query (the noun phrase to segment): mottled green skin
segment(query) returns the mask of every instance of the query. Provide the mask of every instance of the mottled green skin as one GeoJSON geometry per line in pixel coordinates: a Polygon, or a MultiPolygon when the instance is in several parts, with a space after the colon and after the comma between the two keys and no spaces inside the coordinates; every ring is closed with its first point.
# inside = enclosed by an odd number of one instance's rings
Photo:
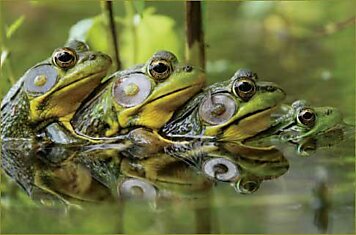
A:
{"type": "MultiPolygon", "coordinates": [[[[70,114],[87,95],[89,91],[99,84],[102,77],[104,77],[111,63],[111,59],[102,53],[89,51],[87,47],[84,43],[76,41],[70,41],[67,46],[76,51],[78,59],[74,67],[68,68],[62,68],[55,64],[51,58],[37,64],[26,72],[10,90],[1,103],[1,139],[8,138],[24,138],[35,139],[40,129],[66,115],[70,114]],[[55,72],[56,76],[54,85],[46,92],[42,93],[29,92],[25,88],[26,79],[30,78],[31,71],[43,66],[46,66],[55,72]],[[73,99],[69,96],[74,92],[73,99]],[[68,104],[68,100],[73,102],[68,104]]],[[[44,70],[45,73],[50,70],[44,70]]]]}
{"type": "Polygon", "coordinates": [[[138,72],[143,68],[143,65],[138,65],[133,68],[123,71],[117,72],[113,75],[104,83],[99,86],[87,99],[79,109],[76,113],[71,123],[74,129],[78,135],[84,135],[96,138],[105,137],[107,131],[112,127],[107,123],[110,122],[115,123],[118,127],[118,119],[116,114],[116,110],[114,106],[114,102],[115,102],[111,96],[112,88],[112,80],[117,76],[119,77],[125,75],[138,72]]]}
{"type": "MultiPolygon", "coordinates": [[[[11,102],[1,107],[1,138],[7,137],[26,138],[35,138],[35,133],[33,127],[30,126],[29,119],[29,101],[25,93],[20,91],[11,102]]],[[[21,80],[17,83],[20,84],[21,80]]]]}

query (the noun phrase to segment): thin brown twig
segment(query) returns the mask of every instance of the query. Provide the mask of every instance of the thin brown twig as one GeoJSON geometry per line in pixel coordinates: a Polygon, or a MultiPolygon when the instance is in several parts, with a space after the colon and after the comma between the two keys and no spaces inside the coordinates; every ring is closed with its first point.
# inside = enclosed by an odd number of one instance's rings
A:
{"type": "Polygon", "coordinates": [[[113,5],[112,1],[105,1],[103,6],[105,10],[107,18],[108,18],[108,25],[110,32],[111,44],[112,42],[114,52],[113,55],[113,60],[117,71],[121,69],[121,64],[119,52],[118,37],[116,29],[115,21],[114,20],[113,5]]]}

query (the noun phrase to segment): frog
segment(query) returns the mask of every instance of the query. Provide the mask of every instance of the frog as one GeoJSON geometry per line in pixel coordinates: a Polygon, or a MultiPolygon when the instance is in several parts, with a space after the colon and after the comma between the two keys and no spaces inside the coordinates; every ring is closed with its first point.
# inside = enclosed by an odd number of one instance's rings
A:
{"type": "Polygon", "coordinates": [[[1,139],[8,138],[25,138],[36,139],[39,132],[48,125],[55,122],[66,123],[74,114],[76,110],[84,100],[101,82],[106,75],[111,65],[111,58],[107,55],[100,52],[90,51],[88,46],[83,42],[74,40],[69,42],[63,47],[55,49],[50,58],[38,63],[26,71],[25,73],[9,91],[2,101],[1,106],[1,139]]]}
{"type": "Polygon", "coordinates": [[[216,137],[222,141],[240,141],[251,136],[269,127],[270,123],[268,118],[273,111],[285,98],[285,91],[274,83],[258,81],[257,74],[248,69],[239,69],[229,80],[211,85],[191,100],[180,110],[176,112],[172,119],[162,129],[162,134],[170,138],[190,136],[205,136],[216,137]]]}
{"type": "Polygon", "coordinates": [[[124,138],[127,133],[136,127],[144,127],[151,130],[158,130],[171,118],[175,110],[177,109],[202,89],[205,83],[205,77],[202,70],[185,64],[180,64],[176,56],[172,53],[168,51],[158,51],[152,55],[144,65],[137,65],[132,68],[114,73],[98,90],[98,92],[87,100],[76,113],[71,122],[74,134],[91,142],[104,141],[112,138],[116,139],[124,138]]]}
{"type": "Polygon", "coordinates": [[[290,107],[287,106],[283,107],[289,111],[286,114],[276,119],[270,127],[276,129],[276,133],[280,135],[283,140],[290,141],[297,141],[305,138],[322,134],[333,128],[335,128],[341,124],[342,124],[343,118],[341,112],[336,108],[327,106],[321,107],[313,107],[305,100],[297,100],[292,103],[290,107]]]}
{"type": "Polygon", "coordinates": [[[33,201],[43,206],[58,206],[68,208],[79,208],[82,201],[90,202],[105,201],[112,201],[114,198],[109,188],[101,183],[93,177],[90,170],[85,164],[75,161],[76,157],[82,150],[79,148],[67,148],[67,146],[53,146],[41,145],[28,139],[5,139],[1,146],[2,160],[2,170],[24,189],[24,190],[33,201]]]}
{"type": "Polygon", "coordinates": [[[259,81],[257,74],[248,69],[243,68],[236,71],[234,75],[227,81],[216,83],[207,87],[190,101],[180,110],[177,111],[172,118],[161,130],[161,135],[170,140],[190,138],[197,139],[205,139],[207,143],[212,142],[225,147],[230,151],[235,152],[242,151],[244,140],[256,135],[264,130],[269,128],[271,124],[270,117],[271,113],[281,104],[285,97],[285,91],[274,83],[270,82],[259,81]]]}
{"type": "Polygon", "coordinates": [[[327,133],[332,130],[340,128],[344,125],[342,113],[336,108],[327,106],[319,107],[313,107],[307,100],[296,100],[290,105],[284,104],[286,105],[281,106],[281,113],[275,113],[273,119],[271,127],[250,140],[264,139],[261,137],[276,138],[284,142],[299,142],[308,138],[320,136],[327,133]]]}
{"type": "Polygon", "coordinates": [[[343,121],[342,113],[336,108],[327,106],[319,107],[313,107],[307,100],[296,100],[290,105],[284,104],[286,105],[281,106],[281,113],[275,113],[272,119],[272,124],[270,128],[246,141],[250,143],[258,143],[260,146],[268,144],[270,142],[277,142],[279,141],[283,143],[288,142],[293,143],[297,145],[297,153],[305,156],[309,155],[306,150],[315,150],[315,143],[319,143],[318,146],[322,147],[321,141],[326,145],[331,145],[334,144],[329,141],[333,139],[339,141],[344,129],[345,129],[346,125],[343,121]]]}

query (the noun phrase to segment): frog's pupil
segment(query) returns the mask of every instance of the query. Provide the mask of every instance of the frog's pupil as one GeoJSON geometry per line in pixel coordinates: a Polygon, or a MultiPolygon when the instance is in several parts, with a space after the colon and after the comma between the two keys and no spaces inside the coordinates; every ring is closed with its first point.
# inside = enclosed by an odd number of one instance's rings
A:
{"type": "Polygon", "coordinates": [[[63,52],[58,55],[58,60],[60,60],[62,62],[68,62],[72,60],[73,59],[72,55],[67,52],[63,52]]]}
{"type": "Polygon", "coordinates": [[[257,185],[255,182],[250,181],[246,183],[242,186],[247,190],[250,191],[254,191],[256,189],[257,185]]]}
{"type": "Polygon", "coordinates": [[[309,112],[305,112],[303,116],[304,119],[309,120],[313,118],[314,117],[313,113],[309,112]]]}
{"type": "Polygon", "coordinates": [[[167,70],[167,66],[163,63],[159,63],[153,67],[153,70],[158,73],[162,73],[166,71],[167,70]]]}
{"type": "Polygon", "coordinates": [[[244,92],[248,92],[252,90],[252,87],[250,83],[246,82],[243,82],[239,84],[238,87],[240,91],[244,92]]]}

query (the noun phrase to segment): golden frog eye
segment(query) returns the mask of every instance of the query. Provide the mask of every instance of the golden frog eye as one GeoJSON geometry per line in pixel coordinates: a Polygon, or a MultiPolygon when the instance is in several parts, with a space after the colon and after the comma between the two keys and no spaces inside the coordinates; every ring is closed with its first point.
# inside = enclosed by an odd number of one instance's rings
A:
{"type": "Polygon", "coordinates": [[[201,104],[199,108],[199,114],[202,120],[212,125],[217,125],[222,124],[226,122],[231,119],[231,118],[234,114],[236,112],[237,108],[236,102],[234,100],[230,95],[222,94],[217,94],[213,95],[208,95],[208,96],[201,104]]]}
{"type": "Polygon", "coordinates": [[[299,111],[297,118],[298,122],[310,128],[314,126],[315,124],[316,119],[316,115],[313,109],[309,108],[304,108],[299,111]]]}
{"type": "Polygon", "coordinates": [[[152,85],[148,77],[142,74],[136,73],[137,74],[132,74],[117,80],[114,85],[113,90],[113,95],[115,99],[118,104],[124,107],[132,107],[142,103],[149,95],[151,92],[151,87],[152,85]]]}
{"type": "Polygon", "coordinates": [[[229,181],[235,178],[239,175],[239,171],[234,163],[224,158],[214,158],[207,160],[203,165],[203,170],[205,174],[215,179],[222,181],[229,181]]]}
{"type": "Polygon", "coordinates": [[[121,184],[119,184],[117,189],[119,196],[121,196],[125,198],[141,198],[151,200],[156,198],[157,193],[155,187],[150,184],[142,180],[131,178],[129,178],[124,180],[121,184]]]}
{"type": "Polygon", "coordinates": [[[169,77],[173,71],[173,69],[172,64],[165,60],[154,60],[149,64],[148,68],[148,72],[150,76],[156,80],[161,80],[165,79],[169,77]]]}
{"type": "Polygon", "coordinates": [[[242,100],[247,101],[256,93],[256,85],[254,81],[250,79],[238,79],[233,85],[233,93],[237,96],[241,98],[242,100]]]}
{"type": "Polygon", "coordinates": [[[51,65],[40,65],[38,66],[33,68],[28,71],[24,76],[25,76],[24,83],[24,87],[25,91],[33,93],[37,93],[42,94],[50,90],[56,83],[57,79],[57,74],[58,76],[56,69],[51,65]]]}
{"type": "Polygon", "coordinates": [[[68,47],[63,47],[65,48],[62,48],[55,50],[52,56],[53,63],[57,66],[61,68],[66,69],[73,67],[76,63],[78,59],[78,56],[76,52],[72,49],[68,47]]]}

